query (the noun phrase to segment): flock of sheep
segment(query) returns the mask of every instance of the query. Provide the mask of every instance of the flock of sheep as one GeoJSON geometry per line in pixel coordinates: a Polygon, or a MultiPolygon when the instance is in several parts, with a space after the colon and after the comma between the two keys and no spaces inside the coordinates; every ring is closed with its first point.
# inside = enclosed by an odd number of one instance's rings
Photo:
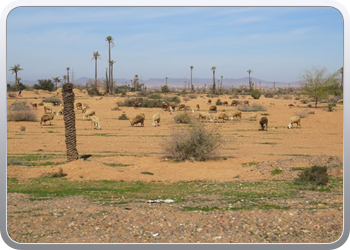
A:
{"type": "MultiPolygon", "coordinates": [[[[212,101],[210,98],[207,103],[209,106],[210,104],[208,112],[200,111],[199,103],[196,106],[196,111],[199,111],[198,116],[199,121],[218,122],[224,122],[227,120],[232,120],[235,118],[242,118],[242,112],[238,110],[232,113],[230,112],[225,112],[225,111],[217,113],[217,105],[212,105],[212,101]],[[216,113],[213,117],[210,113],[216,113]]],[[[93,109],[88,109],[87,105],[77,102],[75,105],[77,110],[81,110],[83,114],[83,120],[91,119],[92,124],[94,129],[101,130],[100,122],[93,109]]],[[[55,115],[63,115],[64,108],[61,103],[57,112],[49,105],[44,105],[44,115],[42,115],[40,121],[40,125],[47,122],[53,120],[55,115]]],[[[189,111],[193,113],[196,112],[191,107],[184,104],[177,105],[172,103],[163,103],[162,108],[164,111],[168,111],[172,114],[175,110],[180,111],[189,111]]],[[[143,112],[139,112],[133,119],[129,120],[131,125],[134,126],[140,123],[140,126],[144,126],[145,115],[143,112]]],[[[290,118],[289,123],[287,127],[289,129],[293,127],[293,124],[296,124],[300,129],[300,117],[296,115],[290,118]]],[[[268,130],[268,118],[264,115],[259,121],[259,127],[262,127],[258,130],[268,130]]],[[[160,125],[160,112],[158,111],[152,118],[152,126],[156,127],[160,125]]],[[[249,101],[246,100],[242,102],[237,100],[232,100],[231,106],[236,106],[242,103],[249,106],[249,101]]],[[[250,116],[249,120],[254,122],[257,118],[257,114],[255,113],[250,116]]],[[[134,108],[136,109],[140,107],[142,103],[134,103],[134,108]]],[[[37,103],[30,103],[33,107],[37,108],[37,103]]],[[[227,106],[229,102],[225,101],[221,105],[227,106]]],[[[220,102],[219,98],[216,102],[220,102]]]]}

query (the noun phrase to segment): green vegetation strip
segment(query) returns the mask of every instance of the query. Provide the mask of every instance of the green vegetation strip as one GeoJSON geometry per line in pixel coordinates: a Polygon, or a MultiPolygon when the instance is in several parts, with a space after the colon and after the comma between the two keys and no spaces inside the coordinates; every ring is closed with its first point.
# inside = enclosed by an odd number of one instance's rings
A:
{"type": "Polygon", "coordinates": [[[183,203],[183,210],[200,210],[205,211],[218,210],[261,209],[289,209],[289,207],[279,205],[287,199],[296,199],[301,198],[300,191],[304,189],[312,192],[337,192],[341,195],[343,183],[342,179],[338,178],[331,178],[329,185],[311,191],[307,185],[298,185],[293,182],[282,180],[275,181],[243,182],[236,181],[219,183],[206,181],[183,181],[169,184],[158,181],[147,182],[141,182],[109,181],[105,180],[97,181],[75,181],[62,178],[44,177],[24,180],[19,180],[15,178],[7,178],[7,189],[8,193],[19,193],[30,194],[29,199],[34,200],[42,200],[51,199],[56,197],[75,196],[83,196],[86,198],[106,204],[118,205],[121,202],[138,202],[153,199],[166,199],[171,198],[177,203],[183,203]],[[200,202],[211,201],[217,200],[220,205],[211,207],[200,206],[200,202]]]}

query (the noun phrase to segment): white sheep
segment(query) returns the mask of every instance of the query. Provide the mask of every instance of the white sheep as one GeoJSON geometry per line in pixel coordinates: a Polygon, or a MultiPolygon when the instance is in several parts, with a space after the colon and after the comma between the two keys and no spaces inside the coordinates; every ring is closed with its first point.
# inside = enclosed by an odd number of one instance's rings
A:
{"type": "Polygon", "coordinates": [[[217,120],[222,119],[223,123],[224,121],[229,119],[229,117],[226,112],[222,112],[220,113],[219,113],[214,116],[214,120],[217,120]]]}
{"type": "Polygon", "coordinates": [[[160,121],[160,112],[157,112],[157,113],[153,115],[152,120],[153,121],[152,126],[157,127],[155,126],[159,125],[160,121]]]}
{"type": "Polygon", "coordinates": [[[95,127],[99,130],[101,130],[101,128],[99,120],[97,116],[93,115],[91,117],[91,121],[94,126],[95,127]]]}
{"type": "Polygon", "coordinates": [[[87,118],[90,116],[95,115],[95,111],[91,109],[92,110],[88,110],[84,113],[83,118],[84,121],[86,117],[87,118]]]}
{"type": "Polygon", "coordinates": [[[300,117],[296,115],[296,116],[291,117],[289,120],[288,129],[292,128],[293,127],[293,123],[297,123],[297,127],[301,127],[300,122],[300,117]]]}
{"type": "Polygon", "coordinates": [[[250,121],[254,121],[253,120],[255,121],[257,118],[257,114],[255,113],[251,114],[251,115],[249,119],[250,121]]]}

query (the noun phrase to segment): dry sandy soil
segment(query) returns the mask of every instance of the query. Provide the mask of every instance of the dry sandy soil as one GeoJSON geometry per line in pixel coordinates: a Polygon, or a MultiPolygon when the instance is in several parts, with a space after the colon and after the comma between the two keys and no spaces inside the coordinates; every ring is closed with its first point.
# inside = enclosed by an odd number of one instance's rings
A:
{"type": "MultiPolygon", "coordinates": [[[[102,130],[93,130],[90,121],[83,121],[81,111],[76,111],[77,148],[80,155],[91,154],[89,159],[65,163],[65,137],[63,116],[55,116],[52,125],[41,126],[38,122],[7,122],[7,156],[35,154],[45,155],[54,154],[57,158],[49,160],[62,164],[55,166],[39,166],[35,167],[15,166],[8,166],[8,177],[25,178],[36,178],[48,173],[57,172],[60,167],[67,174],[66,178],[76,180],[90,180],[159,181],[171,183],[184,180],[199,180],[224,182],[237,180],[238,175],[240,181],[252,181],[277,178],[269,173],[275,168],[308,167],[315,163],[306,156],[322,156],[321,162],[328,159],[335,160],[341,164],[343,156],[343,105],[337,105],[332,112],[328,112],[324,104],[319,104],[318,108],[307,108],[305,104],[293,99],[289,100],[260,97],[259,101],[247,96],[251,104],[258,103],[266,107],[267,111],[259,111],[257,121],[249,121],[250,112],[244,112],[241,119],[236,118],[231,121],[206,125],[216,129],[223,137],[225,142],[219,150],[219,158],[203,162],[174,162],[164,156],[161,143],[170,134],[171,130],[188,126],[176,123],[173,118],[176,113],[171,114],[158,108],[142,108],[120,107],[120,111],[111,111],[122,97],[91,97],[79,90],[75,90],[75,101],[85,103],[95,111],[101,122],[102,130]],[[130,119],[141,111],[146,114],[145,127],[131,127],[129,121],[117,119],[124,111],[130,119]],[[289,117],[302,113],[307,115],[301,119],[301,128],[287,129],[289,117]],[[258,122],[263,113],[268,113],[268,131],[260,131],[258,122]],[[159,127],[152,127],[152,117],[157,111],[161,111],[161,122],[159,127]],[[253,162],[262,163],[253,168],[247,169],[244,165],[253,162]],[[127,164],[128,166],[120,168],[110,167],[111,163],[118,164],[127,164]],[[155,175],[145,175],[140,172],[150,172],[155,175]],[[21,125],[26,127],[25,131],[20,130],[21,125]],[[308,114],[311,110],[315,114],[308,114]],[[287,106],[292,103],[294,107],[287,106]]],[[[115,234],[106,238],[90,238],[85,236],[70,238],[66,236],[61,239],[52,235],[48,238],[43,237],[39,240],[26,238],[26,242],[253,242],[248,238],[226,238],[212,233],[207,237],[194,239],[177,237],[151,237],[146,240],[132,236],[124,238],[115,234]]],[[[8,98],[8,107],[17,100],[40,103],[43,97],[51,97],[53,93],[22,91],[22,97],[8,98]]],[[[340,235],[323,241],[312,237],[278,239],[281,242],[334,242],[340,235]]],[[[340,233],[342,229],[342,210],[319,211],[321,217],[337,218],[340,233]]],[[[206,95],[198,95],[197,99],[191,99],[185,104],[194,107],[199,104],[201,110],[208,111],[206,95]]],[[[8,209],[16,209],[10,205],[12,197],[17,199],[17,210],[21,199],[28,200],[21,195],[9,194],[8,209]]],[[[215,222],[203,223],[192,230],[203,233],[215,222]]],[[[278,176],[279,180],[295,178],[297,173],[286,173],[278,176]]],[[[237,107],[227,106],[218,106],[218,110],[234,111],[237,107]]],[[[282,220],[289,220],[292,215],[277,211],[282,220]]],[[[342,166],[332,170],[335,176],[342,177],[342,166]]],[[[36,112],[38,121],[44,112],[43,107],[39,106],[36,112]]],[[[241,211],[236,217],[253,216],[249,211],[241,211]]],[[[262,213],[259,218],[268,218],[269,212],[255,211],[255,215],[262,213]]],[[[229,229],[231,218],[221,222],[229,229]]],[[[228,96],[220,96],[221,100],[231,102],[228,96]]],[[[209,216],[222,216],[219,211],[209,216]]],[[[190,214],[195,222],[198,214],[190,214]]],[[[137,225],[132,223],[137,219],[131,217],[130,225],[137,225]]],[[[12,237],[19,241],[16,234],[12,232],[12,237]]],[[[197,118],[199,112],[194,112],[193,117],[197,118]]],[[[172,220],[181,224],[180,218],[172,220]]],[[[301,216],[310,216],[299,211],[301,216]]],[[[266,241],[262,237],[259,242],[272,242],[266,241]]],[[[82,207],[84,201],[78,201],[82,207]]],[[[294,214],[299,212],[295,207],[294,214]]],[[[183,217],[183,222],[189,218],[183,217]]],[[[173,230],[172,235],[177,235],[173,230]]],[[[173,216],[175,212],[169,212],[173,216]]]]}

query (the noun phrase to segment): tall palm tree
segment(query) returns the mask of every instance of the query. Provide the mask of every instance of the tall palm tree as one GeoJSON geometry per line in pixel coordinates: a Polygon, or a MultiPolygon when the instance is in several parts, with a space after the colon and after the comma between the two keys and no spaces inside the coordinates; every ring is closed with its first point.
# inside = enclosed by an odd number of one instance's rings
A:
{"type": "Polygon", "coordinates": [[[59,77],[52,77],[52,78],[56,84],[56,91],[57,89],[57,83],[61,81],[60,80],[59,77]]]}
{"type": "Polygon", "coordinates": [[[68,67],[66,68],[67,72],[67,83],[69,83],[69,72],[70,68],[68,67]]]}
{"type": "Polygon", "coordinates": [[[165,77],[166,83],[166,87],[167,85],[167,83],[168,77],[165,77]]]}
{"type": "Polygon", "coordinates": [[[215,94],[216,87],[215,78],[215,72],[216,68],[214,65],[211,69],[213,72],[213,93],[215,94]]]}
{"type": "Polygon", "coordinates": [[[109,91],[109,85],[111,85],[110,80],[111,82],[111,62],[110,64],[111,60],[111,47],[115,46],[114,45],[113,39],[114,40],[112,36],[107,36],[105,40],[108,42],[109,46],[109,57],[108,61],[109,65],[109,72],[108,77],[109,79],[107,91],[109,91]]]}
{"type": "Polygon", "coordinates": [[[19,83],[17,75],[19,72],[20,71],[24,69],[20,68],[20,64],[17,64],[15,65],[8,70],[13,72],[11,73],[14,74],[15,74],[15,83],[16,89],[18,92],[19,84],[19,83]]]}
{"type": "Polygon", "coordinates": [[[222,89],[222,84],[223,76],[221,76],[221,87],[222,89]]]}
{"type": "Polygon", "coordinates": [[[116,61],[111,60],[110,62],[111,68],[111,76],[110,81],[111,83],[109,87],[110,87],[110,88],[109,92],[112,93],[113,93],[114,82],[113,79],[113,66],[116,61]]]}
{"type": "Polygon", "coordinates": [[[251,85],[251,80],[250,75],[253,71],[250,69],[247,71],[249,75],[249,88],[250,90],[252,86],[251,85]]]}
{"type": "Polygon", "coordinates": [[[98,51],[94,52],[93,51],[93,56],[91,60],[91,61],[95,59],[95,90],[97,90],[97,59],[100,59],[101,61],[100,55],[98,51]]]}
{"type": "Polygon", "coordinates": [[[191,89],[194,90],[192,80],[192,74],[193,66],[190,66],[191,72],[191,89]]]}

